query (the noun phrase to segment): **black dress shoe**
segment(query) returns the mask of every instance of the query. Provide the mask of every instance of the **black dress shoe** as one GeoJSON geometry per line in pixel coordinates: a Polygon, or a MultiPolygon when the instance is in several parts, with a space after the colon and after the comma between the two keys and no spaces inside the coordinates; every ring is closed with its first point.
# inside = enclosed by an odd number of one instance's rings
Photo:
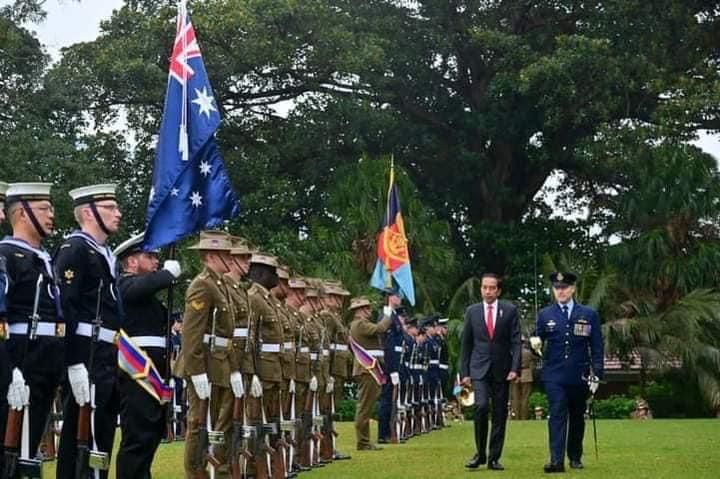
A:
{"type": "Polygon", "coordinates": [[[572,460],[570,462],[570,468],[575,469],[583,469],[584,467],[583,463],[579,460],[576,461],[572,460]]]}
{"type": "Polygon", "coordinates": [[[336,460],[348,460],[352,458],[350,457],[352,456],[345,454],[342,453],[338,451],[334,454],[333,459],[336,460]]]}
{"type": "Polygon", "coordinates": [[[560,473],[565,472],[564,464],[557,464],[549,463],[544,465],[544,472],[547,473],[560,473]]]}
{"type": "Polygon", "coordinates": [[[475,469],[482,465],[486,463],[486,458],[482,457],[478,454],[476,454],[466,463],[465,467],[471,469],[475,469]]]}
{"type": "Polygon", "coordinates": [[[490,461],[488,464],[488,469],[491,470],[499,470],[497,471],[503,470],[505,469],[503,465],[498,461],[490,461]]]}
{"type": "Polygon", "coordinates": [[[388,444],[390,442],[389,439],[383,438],[379,438],[377,442],[379,443],[377,444],[388,444]]]}

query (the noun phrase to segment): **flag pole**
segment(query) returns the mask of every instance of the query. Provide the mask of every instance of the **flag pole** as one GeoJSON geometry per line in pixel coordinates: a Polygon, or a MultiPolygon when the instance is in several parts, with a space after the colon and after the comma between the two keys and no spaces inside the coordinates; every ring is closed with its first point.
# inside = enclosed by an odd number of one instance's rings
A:
{"type": "MultiPolygon", "coordinates": [[[[386,219],[384,228],[387,228],[391,221],[389,208],[390,202],[390,197],[392,190],[394,182],[394,154],[391,153],[390,164],[390,176],[388,189],[386,203],[386,219]]],[[[385,281],[385,285],[387,289],[392,289],[392,274],[390,264],[390,258],[386,256],[385,263],[386,274],[385,281]]],[[[385,234],[382,239],[385,240],[385,234]]]]}

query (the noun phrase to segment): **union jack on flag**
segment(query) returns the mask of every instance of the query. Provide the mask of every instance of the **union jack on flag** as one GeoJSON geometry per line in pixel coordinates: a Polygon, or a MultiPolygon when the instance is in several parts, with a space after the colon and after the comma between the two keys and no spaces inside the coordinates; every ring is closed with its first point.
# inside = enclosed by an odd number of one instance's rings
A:
{"type": "Polygon", "coordinates": [[[221,122],[219,111],[204,65],[196,35],[184,2],[180,2],[176,26],[176,35],[170,59],[168,82],[162,121],[159,135],[151,189],[146,216],[145,249],[150,250],[175,242],[200,230],[216,227],[239,214],[239,202],[230,182],[222,157],[216,145],[215,133],[221,122]]]}

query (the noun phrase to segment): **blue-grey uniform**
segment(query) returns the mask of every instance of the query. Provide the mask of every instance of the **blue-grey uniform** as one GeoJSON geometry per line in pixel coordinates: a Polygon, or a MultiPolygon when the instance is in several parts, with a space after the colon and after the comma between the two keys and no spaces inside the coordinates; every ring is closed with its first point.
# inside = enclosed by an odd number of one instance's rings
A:
{"type": "Polygon", "coordinates": [[[398,389],[397,393],[400,394],[399,385],[403,338],[403,329],[398,315],[394,312],[391,316],[392,323],[389,329],[385,332],[384,343],[384,364],[386,372],[388,376],[388,381],[382,386],[378,414],[378,442],[382,443],[390,440],[391,434],[391,420],[393,404],[393,378],[397,377],[398,381],[398,389]]]}
{"type": "Polygon", "coordinates": [[[550,466],[558,466],[562,467],[566,450],[569,461],[580,463],[583,450],[584,422],[585,402],[589,394],[587,378],[593,374],[599,378],[603,377],[603,342],[599,317],[596,311],[589,307],[571,301],[565,304],[554,304],[541,310],[536,321],[536,333],[544,342],[542,378],[550,406],[548,426],[551,457],[550,466]]]}

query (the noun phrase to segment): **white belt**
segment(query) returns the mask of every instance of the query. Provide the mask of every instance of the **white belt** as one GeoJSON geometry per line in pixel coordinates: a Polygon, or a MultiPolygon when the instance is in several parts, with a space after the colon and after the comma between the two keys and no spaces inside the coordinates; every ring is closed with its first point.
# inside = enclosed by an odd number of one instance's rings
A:
{"type": "Polygon", "coordinates": [[[413,364],[410,369],[419,370],[423,369],[423,365],[415,364],[413,364]]]}
{"type": "Polygon", "coordinates": [[[310,353],[310,359],[313,360],[313,361],[318,359],[318,354],[316,353],[310,353]]]}
{"type": "Polygon", "coordinates": [[[430,359],[432,360],[429,360],[429,364],[434,365],[439,365],[439,360],[434,359],[430,359]]]}
{"type": "Polygon", "coordinates": [[[322,355],[325,356],[329,356],[330,354],[330,353],[329,349],[323,349],[322,351],[322,355]]]}
{"type": "Polygon", "coordinates": [[[263,343],[261,346],[261,352],[274,353],[279,353],[281,349],[281,344],[277,343],[263,343]]]}
{"type": "Polygon", "coordinates": [[[233,337],[238,338],[244,338],[248,336],[248,328],[235,328],[233,333],[233,337]]]}
{"type": "Polygon", "coordinates": [[[295,344],[294,342],[286,342],[284,343],[283,344],[283,349],[286,350],[294,350],[295,344]]]}
{"type": "Polygon", "coordinates": [[[395,346],[394,349],[395,352],[403,352],[403,347],[401,346],[395,346]]]}
{"type": "Polygon", "coordinates": [[[384,357],[384,351],[382,350],[367,350],[367,351],[371,356],[376,357],[384,357]]]}
{"type": "Polygon", "coordinates": [[[309,353],[310,351],[309,347],[301,347],[299,350],[300,353],[309,353]]]}
{"type": "MultiPolygon", "coordinates": [[[[230,342],[228,338],[220,337],[215,335],[214,340],[214,344],[221,347],[225,348],[229,346],[230,342]]],[[[207,334],[206,333],[203,337],[203,342],[206,344],[210,344],[211,335],[207,334]]]]}
{"type": "MultiPolygon", "coordinates": [[[[100,328],[98,336],[98,340],[108,343],[113,344],[115,339],[116,331],[102,327],[100,328]]],[[[75,334],[80,336],[91,337],[92,335],[93,324],[81,322],[77,324],[77,328],[75,334]]]]}
{"type": "Polygon", "coordinates": [[[449,369],[449,365],[447,364],[441,364],[439,365],[440,369],[447,370],[449,369]]]}
{"type": "Polygon", "coordinates": [[[149,347],[166,348],[166,338],[163,336],[134,336],[130,338],[137,346],[142,347],[149,347]]]}
{"type": "MultiPolygon", "coordinates": [[[[40,336],[59,337],[65,337],[65,323],[39,322],[37,324],[36,335],[40,336]]],[[[11,334],[18,335],[27,335],[28,323],[15,323],[8,326],[8,330],[11,334]]]]}
{"type": "Polygon", "coordinates": [[[339,351],[348,351],[348,346],[343,344],[335,344],[334,346],[334,350],[339,351]]]}

